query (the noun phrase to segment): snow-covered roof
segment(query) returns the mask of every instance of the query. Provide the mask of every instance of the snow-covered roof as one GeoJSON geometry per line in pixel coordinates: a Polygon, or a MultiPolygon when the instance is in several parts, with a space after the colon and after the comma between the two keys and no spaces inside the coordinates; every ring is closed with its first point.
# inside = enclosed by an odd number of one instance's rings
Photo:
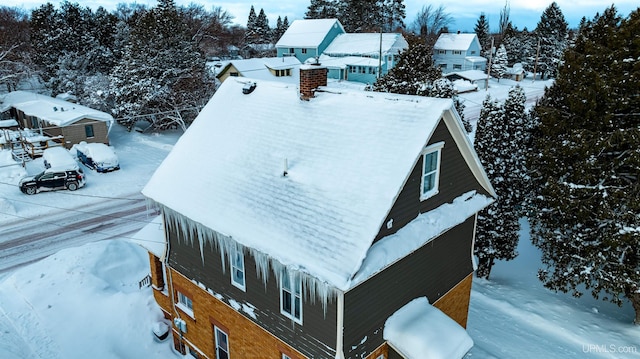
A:
{"type": "Polygon", "coordinates": [[[407,48],[408,44],[402,35],[398,33],[383,33],[382,36],[378,33],[344,33],[337,36],[325,50],[323,54],[332,56],[361,55],[378,56],[381,51],[384,54],[392,53],[395,54],[407,48]]]}
{"type": "Polygon", "coordinates": [[[292,269],[308,274],[338,289],[348,290],[383,222],[425,145],[443,116],[455,120],[457,135],[472,152],[471,145],[463,131],[450,99],[443,99],[349,90],[320,91],[309,101],[300,100],[298,85],[257,80],[255,91],[243,95],[243,87],[249,79],[229,78],[221,86],[143,189],[143,194],[165,208],[165,212],[202,233],[213,230],[292,269]],[[181,221],[186,217],[191,220],[188,225],[181,221]],[[193,165],[204,164],[194,171],[193,165]]]}
{"type": "Polygon", "coordinates": [[[128,238],[128,240],[141,246],[162,260],[164,259],[166,248],[166,244],[162,216],[156,216],[152,221],[143,227],[140,231],[128,238]]]}
{"type": "Polygon", "coordinates": [[[14,119],[9,119],[5,120],[0,120],[0,128],[18,127],[18,122],[14,119]]]}
{"type": "Polygon", "coordinates": [[[478,36],[474,33],[442,33],[434,45],[434,50],[459,50],[464,51],[468,50],[471,44],[478,36]]]}
{"type": "MultiPolygon", "coordinates": [[[[319,61],[322,65],[328,68],[338,68],[345,69],[348,65],[355,66],[360,66],[377,67],[386,64],[384,60],[380,62],[380,60],[375,58],[355,56],[335,57],[324,55],[320,55],[319,61]]],[[[315,59],[309,59],[314,62],[315,62],[315,59]]]]}
{"type": "Polygon", "coordinates": [[[429,304],[428,299],[424,297],[420,297],[413,300],[401,308],[388,318],[384,327],[383,336],[395,350],[400,352],[406,359],[454,359],[461,358],[473,347],[473,341],[466,331],[460,325],[438,309],[429,304]]]}
{"type": "Polygon", "coordinates": [[[322,42],[333,27],[339,27],[342,33],[344,33],[344,29],[337,19],[306,19],[302,20],[294,20],[276,44],[276,47],[312,48],[317,48],[322,42]]]}
{"type": "Polygon", "coordinates": [[[16,91],[6,94],[3,100],[3,107],[16,108],[28,115],[37,117],[47,122],[52,125],[63,127],[74,123],[82,119],[89,119],[113,123],[114,120],[112,116],[106,113],[60,99],[25,91],[16,91]]]}
{"type": "Polygon", "coordinates": [[[292,69],[292,76],[287,76],[279,77],[278,80],[293,82],[297,83],[299,79],[297,70],[301,64],[299,60],[293,56],[288,56],[284,57],[254,58],[251,59],[237,60],[230,60],[227,64],[218,74],[223,74],[231,65],[237,69],[243,77],[248,77],[261,80],[275,80],[276,76],[271,73],[269,69],[276,70],[292,69]]]}

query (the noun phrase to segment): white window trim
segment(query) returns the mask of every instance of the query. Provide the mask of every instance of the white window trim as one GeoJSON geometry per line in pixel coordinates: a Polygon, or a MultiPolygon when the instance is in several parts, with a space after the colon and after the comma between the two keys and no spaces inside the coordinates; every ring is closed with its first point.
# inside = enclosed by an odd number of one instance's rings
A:
{"type": "Polygon", "coordinates": [[[425,200],[434,196],[439,193],[439,184],[441,161],[441,151],[444,146],[445,142],[439,142],[428,146],[423,149],[421,153],[422,166],[420,188],[420,194],[421,192],[420,201],[425,200]],[[422,192],[424,188],[425,167],[425,159],[426,155],[437,152],[437,162],[435,172],[435,176],[434,187],[429,191],[425,193],[422,192]]]}
{"type": "Polygon", "coordinates": [[[282,356],[281,359],[291,359],[289,356],[283,353],[282,352],[282,356]]]}
{"type": "Polygon", "coordinates": [[[185,314],[189,315],[192,319],[195,319],[193,309],[188,307],[186,303],[181,302],[182,297],[187,298],[191,302],[191,306],[193,307],[193,300],[189,297],[183,293],[179,291],[177,291],[178,302],[176,303],[176,307],[177,307],[182,310],[185,314]]]}
{"type": "Polygon", "coordinates": [[[241,290],[246,292],[246,276],[245,269],[244,254],[241,250],[233,249],[231,255],[231,281],[232,285],[233,285],[241,290]],[[235,281],[235,272],[236,268],[235,261],[236,253],[237,255],[239,250],[240,254],[242,269],[241,267],[242,277],[243,283],[239,283],[235,281]]]}
{"type": "MultiPolygon", "coordinates": [[[[299,298],[300,302],[300,318],[296,318],[294,314],[295,312],[295,297],[296,299],[295,289],[290,292],[291,296],[291,308],[293,313],[289,313],[284,310],[284,300],[283,291],[285,291],[283,286],[284,280],[281,280],[280,287],[280,308],[281,314],[289,318],[298,324],[302,325],[303,312],[302,287],[302,281],[300,277],[287,273],[282,274],[289,276],[289,281],[291,285],[298,285],[300,290],[299,298]]],[[[289,290],[286,291],[289,292],[289,290]]]]}
{"type": "Polygon", "coordinates": [[[220,347],[218,343],[218,332],[223,333],[226,338],[226,342],[227,346],[226,351],[227,357],[230,358],[229,341],[229,337],[227,333],[221,329],[214,325],[214,329],[215,347],[215,353],[216,359],[218,356],[218,348],[220,347]]]}

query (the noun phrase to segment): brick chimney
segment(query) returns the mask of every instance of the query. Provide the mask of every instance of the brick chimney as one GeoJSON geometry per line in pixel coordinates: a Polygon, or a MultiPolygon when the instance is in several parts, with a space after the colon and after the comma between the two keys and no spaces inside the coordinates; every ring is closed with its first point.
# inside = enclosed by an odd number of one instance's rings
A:
{"type": "Polygon", "coordinates": [[[307,101],[314,96],[315,89],[320,86],[327,86],[327,67],[322,66],[317,62],[313,64],[303,65],[300,68],[300,98],[307,101]]]}

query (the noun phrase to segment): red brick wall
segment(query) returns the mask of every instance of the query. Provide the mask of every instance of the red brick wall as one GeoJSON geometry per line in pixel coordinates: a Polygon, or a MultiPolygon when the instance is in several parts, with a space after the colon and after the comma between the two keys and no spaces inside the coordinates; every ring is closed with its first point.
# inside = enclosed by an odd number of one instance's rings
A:
{"type": "Polygon", "coordinates": [[[314,65],[310,65],[300,69],[300,88],[301,98],[304,100],[308,100],[314,96],[314,91],[318,86],[327,86],[327,68],[314,65]]]}
{"type": "MultiPolygon", "coordinates": [[[[254,323],[223,302],[219,300],[174,270],[169,268],[171,278],[167,277],[167,285],[177,302],[177,289],[193,301],[193,318],[178,308],[179,316],[187,323],[187,331],[183,335],[182,345],[196,347],[198,351],[210,358],[215,358],[214,325],[226,332],[228,336],[230,358],[237,358],[258,359],[267,358],[280,359],[283,353],[294,359],[302,359],[307,358],[294,349],[254,323]]],[[[174,325],[173,330],[175,348],[179,350],[181,343],[179,333],[174,325]]],[[[171,305],[169,295],[169,307],[158,301],[161,307],[174,318],[175,312],[171,305]]],[[[154,292],[155,300],[166,298],[162,293],[154,292]]]]}

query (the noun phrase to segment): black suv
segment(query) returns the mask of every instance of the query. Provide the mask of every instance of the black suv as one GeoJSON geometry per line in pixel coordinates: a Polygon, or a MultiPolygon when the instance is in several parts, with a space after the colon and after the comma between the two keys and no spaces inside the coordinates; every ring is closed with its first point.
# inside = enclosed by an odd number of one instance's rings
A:
{"type": "Polygon", "coordinates": [[[85,176],[81,168],[73,169],[59,169],[51,168],[37,175],[26,177],[20,180],[20,190],[24,193],[31,195],[35,194],[41,191],[49,191],[61,189],[67,189],[73,191],[85,185],[85,176]]]}

